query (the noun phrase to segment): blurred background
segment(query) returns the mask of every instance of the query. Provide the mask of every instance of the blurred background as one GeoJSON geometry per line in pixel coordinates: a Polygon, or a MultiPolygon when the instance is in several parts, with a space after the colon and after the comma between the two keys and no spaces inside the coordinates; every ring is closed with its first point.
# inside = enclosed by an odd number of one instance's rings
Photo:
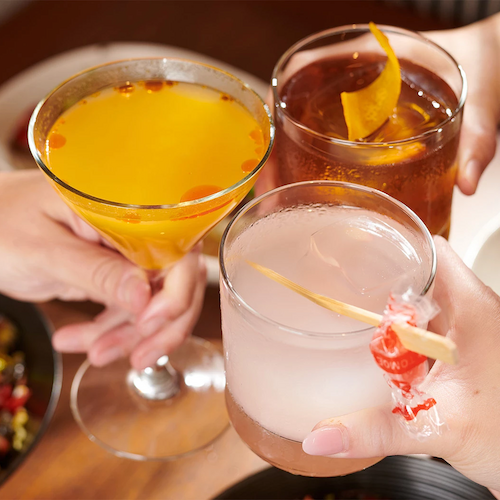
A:
{"type": "MultiPolygon", "coordinates": [[[[148,42],[191,50],[239,68],[260,79],[265,93],[274,66],[283,52],[300,39],[315,32],[345,24],[374,22],[422,31],[458,27],[500,11],[500,0],[223,0],[111,0],[0,0],[0,171],[2,161],[13,167],[21,146],[22,161],[26,160],[26,121],[38,99],[69,75],[61,76],[68,68],[93,65],[82,59],[82,52],[63,58],[65,67],[61,69],[61,60],[51,62],[8,81],[37,63],[74,49],[91,45],[103,48],[115,42],[148,42]]],[[[74,375],[85,356],[70,354],[64,356],[64,373],[61,399],[49,429],[38,447],[0,490],[0,498],[25,499],[112,498],[210,498],[230,485],[263,468],[265,464],[245,447],[233,431],[229,431],[214,445],[191,457],[172,463],[139,463],[116,458],[89,441],[74,421],[69,408],[69,387],[74,375]]],[[[89,319],[100,309],[88,304],[63,304],[54,301],[43,305],[43,310],[56,328],[65,324],[89,319]]],[[[207,289],[203,313],[194,333],[220,343],[219,291],[215,286],[207,289]]],[[[496,213],[498,194],[493,190],[482,195],[484,208],[479,217],[477,209],[466,203],[455,215],[464,225],[477,228],[496,213]]],[[[469,242],[472,229],[462,238],[464,249],[469,242]]],[[[493,180],[482,181],[485,187],[498,185],[493,180]]],[[[88,59],[96,51],[85,51],[88,59]]],[[[35,166],[28,154],[29,167],[35,166]]]]}
{"type": "Polygon", "coordinates": [[[380,1],[370,0],[292,1],[258,0],[192,1],[102,0],[86,1],[0,0],[0,83],[33,64],[56,54],[81,46],[98,43],[103,44],[115,41],[148,41],[182,47],[206,54],[246,70],[263,79],[268,80],[275,62],[290,45],[308,34],[335,26],[372,21],[418,30],[440,29],[463,25],[500,10],[500,0],[402,0],[380,1]]]}

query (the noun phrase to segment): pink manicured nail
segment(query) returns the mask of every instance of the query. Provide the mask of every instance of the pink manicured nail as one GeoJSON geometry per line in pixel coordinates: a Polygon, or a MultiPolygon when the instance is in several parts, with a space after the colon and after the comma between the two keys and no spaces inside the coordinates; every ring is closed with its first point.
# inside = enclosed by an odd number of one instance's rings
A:
{"type": "Polygon", "coordinates": [[[304,440],[302,444],[302,448],[305,453],[316,456],[325,456],[332,455],[347,451],[346,441],[342,431],[339,427],[321,427],[310,433],[304,440]]]}
{"type": "Polygon", "coordinates": [[[76,335],[66,335],[55,335],[52,339],[52,343],[55,350],[61,352],[83,352],[87,349],[81,337],[76,335]]]}

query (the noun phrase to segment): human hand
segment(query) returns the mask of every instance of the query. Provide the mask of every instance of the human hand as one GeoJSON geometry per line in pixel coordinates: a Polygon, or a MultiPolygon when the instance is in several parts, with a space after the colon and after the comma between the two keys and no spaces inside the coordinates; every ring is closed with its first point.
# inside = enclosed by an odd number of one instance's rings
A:
{"type": "Polygon", "coordinates": [[[428,454],[443,458],[462,473],[477,482],[491,488],[500,489],[500,428],[495,418],[500,412],[500,399],[498,395],[500,383],[500,298],[468,269],[442,238],[436,237],[435,241],[438,253],[438,266],[434,294],[434,298],[441,311],[431,323],[429,329],[450,338],[456,342],[460,356],[459,362],[455,367],[436,360],[421,389],[436,400],[439,413],[450,428],[441,435],[420,442],[412,438],[401,425],[390,404],[365,410],[320,422],[302,443],[304,451],[312,455],[326,455],[341,458],[363,458],[405,454],[428,454]]]}
{"type": "Polygon", "coordinates": [[[468,83],[468,92],[463,119],[459,150],[459,168],[456,182],[462,192],[468,195],[475,193],[481,175],[495,154],[496,145],[497,127],[500,120],[500,69],[496,63],[500,57],[500,13],[482,21],[457,29],[422,33],[427,37],[448,51],[464,68],[468,83]]]}
{"type": "Polygon", "coordinates": [[[73,213],[64,203],[47,182],[42,173],[38,171],[0,173],[0,291],[19,300],[42,301],[58,298],[64,300],[91,300],[106,305],[107,309],[92,322],[64,327],[54,334],[53,342],[56,349],[66,352],[87,352],[92,364],[103,365],[118,357],[130,354],[133,367],[141,369],[157,360],[151,360],[161,350],[159,357],[176,347],[189,334],[201,308],[205,283],[205,268],[198,251],[185,258],[182,263],[173,268],[161,291],[151,299],[151,291],[145,273],[115,251],[106,246],[97,232],[73,213]],[[145,324],[152,317],[157,318],[156,325],[145,324]]]}
{"type": "Polygon", "coordinates": [[[190,334],[201,312],[206,284],[206,268],[204,258],[200,253],[200,245],[170,269],[167,274],[161,289],[156,293],[143,311],[135,316],[125,309],[118,307],[110,307],[90,322],[68,325],[60,329],[55,333],[53,341],[57,349],[66,352],[87,352],[90,362],[98,367],[130,354],[130,363],[137,371],[152,365],[162,356],[171,352],[181,345],[190,334]]]}

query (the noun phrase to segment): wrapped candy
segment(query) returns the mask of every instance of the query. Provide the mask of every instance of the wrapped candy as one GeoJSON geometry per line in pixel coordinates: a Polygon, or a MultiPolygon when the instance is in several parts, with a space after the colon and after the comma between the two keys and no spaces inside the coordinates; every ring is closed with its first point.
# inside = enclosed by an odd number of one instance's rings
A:
{"type": "Polygon", "coordinates": [[[446,426],[444,421],[439,416],[436,400],[420,388],[428,372],[428,364],[427,357],[409,350],[404,347],[391,327],[395,323],[407,323],[413,326],[425,327],[428,321],[439,311],[431,300],[417,295],[410,291],[400,295],[391,294],[383,316],[382,322],[376,330],[370,345],[370,349],[378,365],[384,372],[384,376],[391,389],[394,406],[393,413],[399,415],[401,424],[415,439],[422,440],[433,435],[440,435],[446,426]]]}

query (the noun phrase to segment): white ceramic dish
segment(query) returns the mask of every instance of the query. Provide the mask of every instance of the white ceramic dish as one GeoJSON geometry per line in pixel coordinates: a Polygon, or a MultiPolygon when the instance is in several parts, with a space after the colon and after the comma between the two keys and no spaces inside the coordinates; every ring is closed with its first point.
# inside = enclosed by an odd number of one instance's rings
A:
{"type": "MultiPolygon", "coordinates": [[[[16,153],[11,147],[12,138],[22,118],[34,108],[37,103],[57,85],[78,72],[97,65],[121,59],[145,57],[175,57],[189,59],[219,67],[240,78],[264,98],[266,97],[268,86],[265,82],[242,70],[207,56],[181,48],[156,44],[142,43],[113,43],[94,45],[72,50],[43,61],[15,76],[0,87],[0,171],[24,168],[36,167],[35,163],[25,154],[16,153]]],[[[216,257],[207,257],[208,281],[212,284],[218,284],[218,262],[216,257]]]]}
{"type": "Polygon", "coordinates": [[[480,229],[472,241],[464,257],[464,261],[484,283],[492,288],[495,293],[500,294],[500,212],[480,229]]]}

